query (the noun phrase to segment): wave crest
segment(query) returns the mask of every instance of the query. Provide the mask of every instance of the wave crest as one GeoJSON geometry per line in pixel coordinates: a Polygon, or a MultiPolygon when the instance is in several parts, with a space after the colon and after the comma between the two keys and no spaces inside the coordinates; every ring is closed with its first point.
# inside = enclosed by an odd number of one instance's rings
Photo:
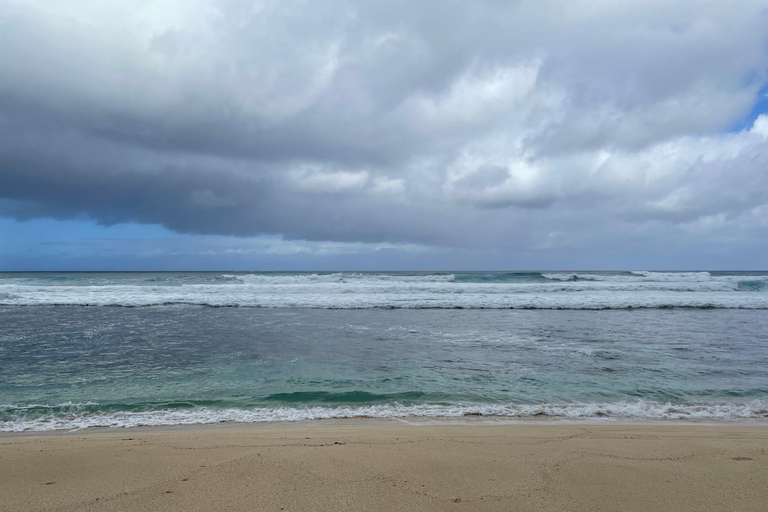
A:
{"type": "Polygon", "coordinates": [[[96,427],[125,428],[129,427],[207,424],[226,422],[255,423],[349,418],[412,419],[444,419],[478,416],[507,420],[528,419],[580,420],[601,419],[630,420],[760,420],[768,418],[768,404],[760,399],[748,403],[688,404],[659,403],[646,401],[609,403],[476,405],[472,404],[444,405],[418,405],[404,406],[397,404],[375,405],[359,407],[352,406],[295,408],[289,407],[242,409],[231,408],[221,409],[206,407],[137,411],[95,412],[93,404],[71,404],[66,411],[39,417],[28,417],[24,407],[6,406],[6,421],[0,422],[0,431],[7,432],[69,430],[96,427]]]}
{"type": "Polygon", "coordinates": [[[447,274],[409,275],[362,273],[334,273],[324,274],[312,273],[310,274],[224,274],[219,277],[249,284],[260,284],[277,285],[335,283],[384,283],[388,282],[399,283],[413,283],[452,282],[456,279],[454,274],[447,274]]]}
{"type": "Polygon", "coordinates": [[[521,273],[507,272],[483,273],[330,273],[258,274],[175,275],[150,279],[143,275],[104,279],[90,276],[66,281],[37,277],[32,281],[14,278],[0,279],[0,305],[51,305],[136,307],[185,304],[218,307],[308,308],[329,309],[390,308],[542,309],[615,309],[638,308],[731,308],[768,309],[768,274],[736,275],[701,272],[634,272],[521,273]]]}

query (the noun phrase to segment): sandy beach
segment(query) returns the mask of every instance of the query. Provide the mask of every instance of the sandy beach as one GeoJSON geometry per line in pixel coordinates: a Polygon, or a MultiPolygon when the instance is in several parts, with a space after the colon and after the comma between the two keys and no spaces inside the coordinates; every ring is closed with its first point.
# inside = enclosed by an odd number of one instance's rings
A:
{"type": "Polygon", "coordinates": [[[763,426],[623,425],[498,425],[478,424],[414,426],[361,424],[338,425],[217,428],[200,427],[170,430],[132,429],[24,436],[12,435],[0,438],[0,511],[73,511],[78,510],[165,511],[229,510],[458,510],[616,511],[653,510],[764,511],[768,498],[768,428],[763,426]]]}

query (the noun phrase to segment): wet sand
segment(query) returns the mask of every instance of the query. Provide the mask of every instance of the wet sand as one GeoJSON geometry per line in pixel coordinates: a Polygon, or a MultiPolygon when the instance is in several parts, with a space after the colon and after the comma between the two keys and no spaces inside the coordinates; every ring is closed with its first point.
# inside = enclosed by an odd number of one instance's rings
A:
{"type": "Polygon", "coordinates": [[[345,425],[286,427],[191,428],[167,431],[130,429],[0,438],[0,511],[91,511],[316,510],[339,511],[385,510],[678,511],[765,511],[768,506],[768,426],[621,425],[434,425],[418,426],[353,424],[345,425]]]}

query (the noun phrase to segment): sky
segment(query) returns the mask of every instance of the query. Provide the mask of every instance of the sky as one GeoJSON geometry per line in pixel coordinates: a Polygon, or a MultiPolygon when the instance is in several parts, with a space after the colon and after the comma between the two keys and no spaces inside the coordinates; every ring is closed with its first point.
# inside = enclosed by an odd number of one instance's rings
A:
{"type": "Polygon", "coordinates": [[[201,1],[0,0],[0,270],[285,270],[768,269],[768,0],[569,0],[425,0],[201,1]]]}

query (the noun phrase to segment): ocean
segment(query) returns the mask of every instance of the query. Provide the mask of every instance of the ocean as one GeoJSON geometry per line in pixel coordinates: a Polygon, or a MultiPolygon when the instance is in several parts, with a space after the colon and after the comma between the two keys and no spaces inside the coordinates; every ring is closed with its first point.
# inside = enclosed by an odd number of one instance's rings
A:
{"type": "Polygon", "coordinates": [[[396,418],[406,421],[474,417],[506,421],[768,421],[768,272],[387,272],[345,273],[214,272],[0,273],[0,432],[232,422],[275,422],[335,418],[396,418]]]}

